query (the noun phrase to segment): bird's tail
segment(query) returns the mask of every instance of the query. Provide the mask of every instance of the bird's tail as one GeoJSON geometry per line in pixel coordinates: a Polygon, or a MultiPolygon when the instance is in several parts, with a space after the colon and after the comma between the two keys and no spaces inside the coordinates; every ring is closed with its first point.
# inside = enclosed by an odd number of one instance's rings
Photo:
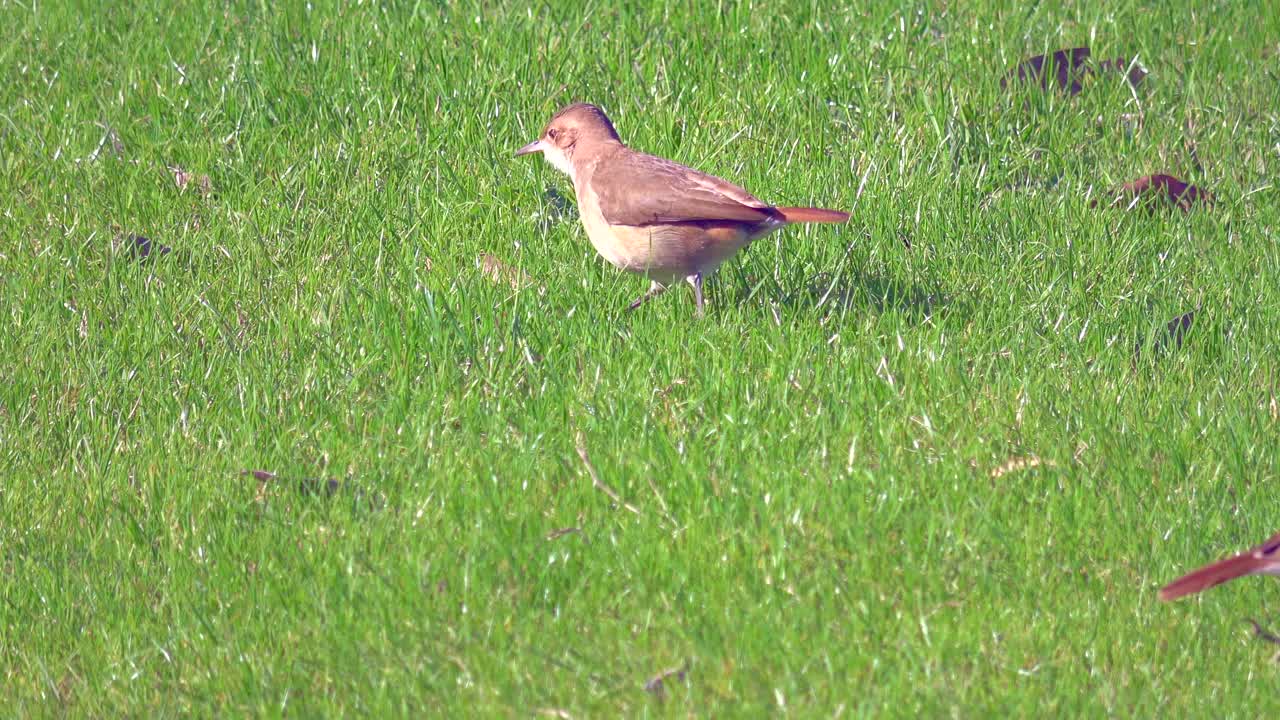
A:
{"type": "Polygon", "coordinates": [[[794,207],[777,207],[775,209],[787,223],[843,223],[848,221],[850,214],[842,211],[818,208],[794,207]]]}
{"type": "Polygon", "coordinates": [[[1258,558],[1252,551],[1232,557],[1203,567],[1173,581],[1160,590],[1159,597],[1162,601],[1169,601],[1187,595],[1196,593],[1236,578],[1258,572],[1271,561],[1258,558]]]}

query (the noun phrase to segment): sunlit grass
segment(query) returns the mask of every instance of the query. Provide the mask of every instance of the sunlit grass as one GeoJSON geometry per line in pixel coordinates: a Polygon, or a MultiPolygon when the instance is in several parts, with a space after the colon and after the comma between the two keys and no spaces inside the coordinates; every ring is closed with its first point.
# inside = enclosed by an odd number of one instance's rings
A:
{"type": "Polygon", "coordinates": [[[1163,581],[1280,530],[1277,362],[1280,295],[1276,18],[1230,2],[1144,9],[1099,2],[899,9],[892,3],[633,6],[396,7],[365,3],[80,6],[0,4],[0,471],[0,696],[19,715],[311,714],[626,717],[647,713],[945,716],[1269,716],[1279,707],[1274,647],[1253,638],[1244,617],[1274,617],[1276,583],[1250,579],[1166,606],[1154,597],[1163,581]],[[605,266],[585,240],[566,180],[537,159],[510,157],[571,99],[602,104],[628,143],[731,179],[771,202],[852,209],[850,224],[786,229],[727,264],[708,286],[708,317],[695,321],[688,287],[625,314],[645,282],[605,266]],[[1098,57],[1137,56],[1152,75],[1132,92],[1117,74],[1093,77],[1079,96],[1000,90],[998,78],[1023,57],[1087,43],[1098,57]],[[1212,210],[1142,214],[1089,207],[1108,187],[1163,171],[1214,190],[1212,210]],[[1183,347],[1149,353],[1169,319],[1197,311],[1183,347]],[[129,236],[143,234],[173,251],[139,262],[129,236]],[[687,666],[659,698],[643,686],[661,671],[687,666]],[[332,497],[311,483],[305,477],[342,481],[332,497]],[[262,485],[244,469],[273,470],[281,479],[262,485]]]}

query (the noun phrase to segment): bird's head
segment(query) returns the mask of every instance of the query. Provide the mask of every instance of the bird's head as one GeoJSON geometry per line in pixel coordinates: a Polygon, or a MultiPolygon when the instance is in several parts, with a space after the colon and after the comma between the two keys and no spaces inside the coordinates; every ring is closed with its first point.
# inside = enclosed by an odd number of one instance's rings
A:
{"type": "Polygon", "coordinates": [[[599,107],[584,103],[576,103],[563,108],[553,116],[544,129],[539,138],[516,151],[516,157],[540,151],[549,163],[571,177],[575,175],[573,160],[583,149],[610,142],[621,142],[607,115],[599,107]]]}

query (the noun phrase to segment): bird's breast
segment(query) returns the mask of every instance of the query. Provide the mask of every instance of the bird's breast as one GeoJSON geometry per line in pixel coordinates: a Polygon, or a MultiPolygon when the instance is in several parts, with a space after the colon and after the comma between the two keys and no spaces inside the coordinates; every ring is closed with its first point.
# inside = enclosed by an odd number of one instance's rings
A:
{"type": "Polygon", "coordinates": [[[588,184],[578,183],[575,189],[578,199],[580,217],[589,240],[598,253],[614,266],[624,270],[632,270],[634,264],[643,260],[634,256],[632,249],[605,219],[599,205],[598,197],[590,188],[588,184]]]}

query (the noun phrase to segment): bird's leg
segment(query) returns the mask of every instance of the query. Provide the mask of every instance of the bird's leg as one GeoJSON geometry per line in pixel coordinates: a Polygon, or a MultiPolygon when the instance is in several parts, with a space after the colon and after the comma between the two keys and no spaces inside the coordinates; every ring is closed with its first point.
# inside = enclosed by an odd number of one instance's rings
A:
{"type": "Polygon", "coordinates": [[[1245,619],[1253,625],[1255,636],[1274,644],[1280,644],[1280,637],[1268,630],[1257,621],[1251,618],[1245,619]]]}
{"type": "Polygon", "coordinates": [[[686,277],[686,281],[690,283],[694,290],[696,307],[695,312],[695,316],[699,318],[703,317],[704,313],[704,300],[702,286],[703,274],[699,272],[686,277]]]}
{"type": "Polygon", "coordinates": [[[631,303],[628,307],[628,311],[634,311],[650,299],[659,295],[666,290],[665,286],[653,279],[648,291],[631,303]]]}

